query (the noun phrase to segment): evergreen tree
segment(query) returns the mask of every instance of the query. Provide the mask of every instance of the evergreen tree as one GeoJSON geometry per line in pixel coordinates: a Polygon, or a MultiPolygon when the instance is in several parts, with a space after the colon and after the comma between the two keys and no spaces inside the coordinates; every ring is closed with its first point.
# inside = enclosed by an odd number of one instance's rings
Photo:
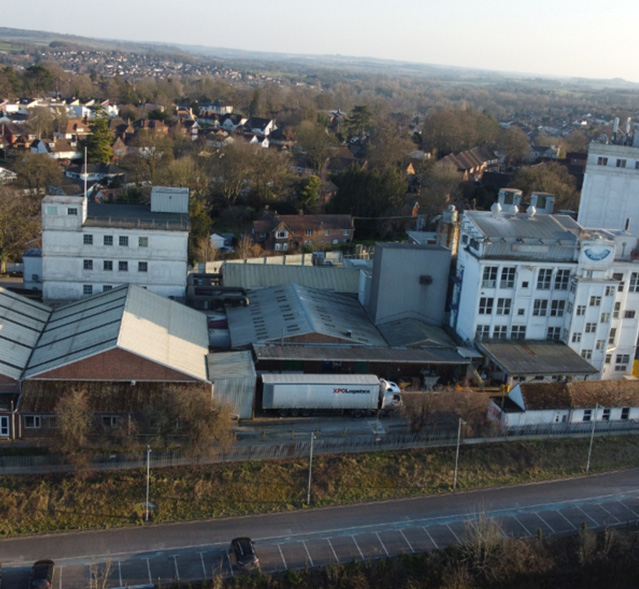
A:
{"type": "Polygon", "coordinates": [[[112,142],[113,140],[108,127],[108,118],[103,108],[99,106],[95,113],[94,118],[90,125],[91,132],[86,141],[88,163],[109,163],[112,156],[112,142]]]}

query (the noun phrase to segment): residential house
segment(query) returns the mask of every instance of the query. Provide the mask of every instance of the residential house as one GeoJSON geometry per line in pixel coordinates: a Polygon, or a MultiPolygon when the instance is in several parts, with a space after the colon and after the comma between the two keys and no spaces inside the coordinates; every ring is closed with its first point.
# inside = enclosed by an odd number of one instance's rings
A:
{"type": "Polygon", "coordinates": [[[17,174],[12,171],[2,167],[0,167],[0,185],[5,185],[10,184],[17,179],[17,174]]]}
{"type": "Polygon", "coordinates": [[[299,251],[303,246],[318,247],[335,246],[348,243],[353,239],[353,221],[350,215],[281,215],[276,214],[272,215],[267,214],[261,219],[253,223],[250,234],[252,241],[267,250],[284,251],[299,251]]]}
{"type": "Polygon", "coordinates": [[[494,152],[488,146],[481,146],[456,154],[449,154],[434,164],[439,167],[449,168],[458,172],[462,181],[480,180],[484,172],[497,165],[498,159],[494,152]]]}
{"type": "Polygon", "coordinates": [[[269,135],[276,127],[275,121],[272,119],[260,117],[250,117],[243,125],[246,131],[252,133],[265,137],[269,135]]]}
{"type": "Polygon", "coordinates": [[[71,142],[65,139],[37,139],[30,145],[30,151],[35,154],[46,154],[56,160],[64,160],[68,161],[81,159],[83,155],[76,142],[71,142]]]}
{"type": "Polygon", "coordinates": [[[242,126],[246,123],[248,119],[242,115],[229,113],[230,114],[223,115],[220,121],[220,127],[228,132],[234,132],[238,127],[242,126]]]}
{"type": "Polygon", "coordinates": [[[124,170],[114,165],[108,164],[82,164],[82,165],[70,167],[65,172],[66,177],[74,179],[85,180],[92,184],[96,182],[112,184],[115,183],[122,185],[126,182],[126,175],[124,170]]]}

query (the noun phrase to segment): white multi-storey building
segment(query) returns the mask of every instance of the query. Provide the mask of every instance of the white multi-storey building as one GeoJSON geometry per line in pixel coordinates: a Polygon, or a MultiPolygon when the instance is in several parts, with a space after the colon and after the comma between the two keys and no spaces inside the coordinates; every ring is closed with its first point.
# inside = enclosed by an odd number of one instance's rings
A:
{"type": "Polygon", "coordinates": [[[601,379],[620,378],[631,373],[639,330],[639,262],[632,255],[638,240],[625,231],[587,230],[567,215],[537,214],[533,206],[525,213],[505,212],[495,203],[491,212],[466,211],[461,224],[456,276],[449,323],[466,342],[493,340],[546,340],[563,342],[598,370],[601,379]]]}
{"type": "Polygon", "coordinates": [[[85,196],[46,196],[42,203],[42,275],[43,299],[49,301],[72,300],[107,290],[121,284],[136,284],[161,295],[176,297],[184,296],[186,283],[189,227],[188,207],[189,189],[155,187],[152,192],[151,206],[88,203],[85,196]]]}
{"type": "Polygon", "coordinates": [[[590,143],[577,221],[585,227],[594,227],[617,230],[627,229],[634,237],[639,237],[639,178],[639,147],[623,145],[590,143]]]}

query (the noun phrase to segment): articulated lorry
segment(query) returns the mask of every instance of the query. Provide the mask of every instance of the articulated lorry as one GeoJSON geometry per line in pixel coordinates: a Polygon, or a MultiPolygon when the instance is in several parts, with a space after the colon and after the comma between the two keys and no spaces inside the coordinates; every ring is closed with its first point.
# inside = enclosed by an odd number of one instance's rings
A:
{"type": "Polygon", "coordinates": [[[283,416],[309,415],[313,413],[333,412],[350,413],[356,416],[372,415],[379,411],[386,414],[401,408],[401,390],[396,383],[368,374],[263,374],[261,378],[262,382],[262,409],[269,411],[276,411],[283,416]]]}

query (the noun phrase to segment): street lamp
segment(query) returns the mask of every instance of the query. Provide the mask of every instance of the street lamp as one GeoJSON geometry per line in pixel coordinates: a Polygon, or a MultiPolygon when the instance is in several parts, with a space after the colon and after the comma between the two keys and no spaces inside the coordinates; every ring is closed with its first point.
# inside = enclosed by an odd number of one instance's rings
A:
{"type": "Polygon", "coordinates": [[[307,495],[306,502],[307,506],[310,505],[311,486],[312,472],[313,449],[314,443],[315,435],[312,431],[311,434],[310,448],[309,467],[308,480],[307,495]]]}
{"type": "Polygon", "coordinates": [[[597,415],[597,411],[600,406],[597,402],[594,412],[591,433],[587,460],[586,469],[586,473],[588,473],[590,468],[591,456],[593,446],[594,436],[596,424],[597,415]]]}
{"type": "Polygon", "coordinates": [[[151,450],[150,445],[147,445],[147,451],[146,449],[147,457],[147,463],[146,486],[146,497],[145,506],[146,510],[145,517],[145,522],[148,522],[149,516],[149,497],[150,475],[150,458],[151,450]]]}
{"type": "Polygon", "coordinates": [[[455,464],[454,475],[453,487],[453,491],[457,490],[456,489],[458,474],[458,465],[460,446],[461,432],[461,428],[462,424],[467,424],[460,416],[458,423],[458,428],[456,448],[455,464]]]}

